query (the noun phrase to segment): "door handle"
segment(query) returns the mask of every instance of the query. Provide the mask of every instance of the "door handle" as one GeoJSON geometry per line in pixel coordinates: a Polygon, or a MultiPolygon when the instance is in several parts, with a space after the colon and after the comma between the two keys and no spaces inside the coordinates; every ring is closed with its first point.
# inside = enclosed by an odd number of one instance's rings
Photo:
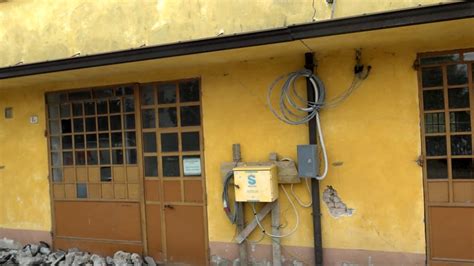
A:
{"type": "Polygon", "coordinates": [[[166,208],[170,209],[174,209],[174,207],[172,205],[166,204],[164,206],[165,210],[166,208]]]}

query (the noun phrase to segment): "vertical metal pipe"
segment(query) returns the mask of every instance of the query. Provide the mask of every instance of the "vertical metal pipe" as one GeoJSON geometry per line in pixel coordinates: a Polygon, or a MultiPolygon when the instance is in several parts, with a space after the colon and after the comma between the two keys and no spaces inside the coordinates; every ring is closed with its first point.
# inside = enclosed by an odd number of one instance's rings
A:
{"type": "MultiPolygon", "coordinates": [[[[323,265],[322,237],[321,222],[320,197],[319,180],[313,178],[311,181],[312,201],[313,202],[312,207],[313,224],[314,236],[314,247],[315,265],[323,265]]],[[[309,135],[309,144],[317,144],[317,129],[316,118],[312,118],[308,123],[309,135]]],[[[314,58],[314,53],[305,53],[305,68],[313,72],[315,67],[314,58]]],[[[307,80],[307,97],[308,101],[314,101],[314,91],[311,87],[311,84],[309,80],[307,80]]]]}

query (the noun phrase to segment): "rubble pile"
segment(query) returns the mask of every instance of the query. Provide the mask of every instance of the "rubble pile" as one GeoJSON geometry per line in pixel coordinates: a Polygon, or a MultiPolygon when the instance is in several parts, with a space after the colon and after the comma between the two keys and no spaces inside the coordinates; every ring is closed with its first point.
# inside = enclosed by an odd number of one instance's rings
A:
{"type": "Polygon", "coordinates": [[[77,248],[73,248],[66,251],[60,250],[56,251],[52,251],[49,245],[45,242],[41,242],[38,244],[28,244],[22,247],[18,242],[3,238],[5,239],[0,239],[0,265],[44,265],[63,266],[76,265],[99,266],[110,266],[114,265],[121,266],[126,266],[130,265],[137,266],[144,266],[146,265],[153,266],[157,265],[152,257],[146,257],[143,259],[138,253],[130,253],[122,251],[118,251],[111,257],[104,257],[86,252],[81,251],[77,248]]]}

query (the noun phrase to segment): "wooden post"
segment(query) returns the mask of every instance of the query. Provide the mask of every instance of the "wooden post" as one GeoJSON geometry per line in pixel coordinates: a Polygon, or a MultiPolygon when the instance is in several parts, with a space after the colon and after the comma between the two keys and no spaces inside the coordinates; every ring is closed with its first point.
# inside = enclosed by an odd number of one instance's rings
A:
{"type": "MultiPolygon", "coordinates": [[[[279,202],[280,201],[276,200],[273,207],[272,212],[272,234],[275,235],[280,235],[280,213],[279,202]]],[[[273,266],[281,266],[282,264],[281,255],[281,251],[280,238],[272,237],[272,248],[273,262],[273,266]]]]}
{"type": "Polygon", "coordinates": [[[256,220],[262,221],[266,216],[266,215],[270,213],[274,206],[275,202],[271,202],[269,203],[268,203],[258,212],[257,217],[253,219],[250,223],[248,223],[244,230],[239,233],[235,239],[239,244],[245,241],[247,238],[254,230],[257,226],[258,225],[256,220]]]}
{"type": "MultiPolygon", "coordinates": [[[[240,234],[245,228],[244,220],[245,220],[244,204],[240,201],[237,206],[239,207],[236,211],[237,217],[237,229],[240,234]]],[[[239,251],[240,265],[243,266],[247,266],[248,264],[247,247],[247,242],[243,241],[245,242],[240,243],[239,246],[239,251]]],[[[232,149],[232,154],[235,165],[237,165],[241,160],[242,159],[241,154],[240,144],[233,144],[232,149]]]]}
{"type": "MultiPolygon", "coordinates": [[[[238,203],[237,218],[237,224],[238,232],[241,233],[244,229],[245,226],[244,221],[244,204],[241,202],[238,203]]],[[[239,244],[239,249],[240,265],[243,266],[247,266],[248,264],[247,247],[247,243],[248,242],[244,241],[243,242],[239,244]]]]}

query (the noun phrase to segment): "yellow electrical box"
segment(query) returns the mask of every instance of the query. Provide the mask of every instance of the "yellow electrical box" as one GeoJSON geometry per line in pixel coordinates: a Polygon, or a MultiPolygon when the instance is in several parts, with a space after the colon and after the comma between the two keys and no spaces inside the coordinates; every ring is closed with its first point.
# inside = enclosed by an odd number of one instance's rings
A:
{"type": "Polygon", "coordinates": [[[276,165],[249,166],[243,166],[234,168],[235,197],[237,202],[274,202],[278,197],[278,177],[276,165]]]}

